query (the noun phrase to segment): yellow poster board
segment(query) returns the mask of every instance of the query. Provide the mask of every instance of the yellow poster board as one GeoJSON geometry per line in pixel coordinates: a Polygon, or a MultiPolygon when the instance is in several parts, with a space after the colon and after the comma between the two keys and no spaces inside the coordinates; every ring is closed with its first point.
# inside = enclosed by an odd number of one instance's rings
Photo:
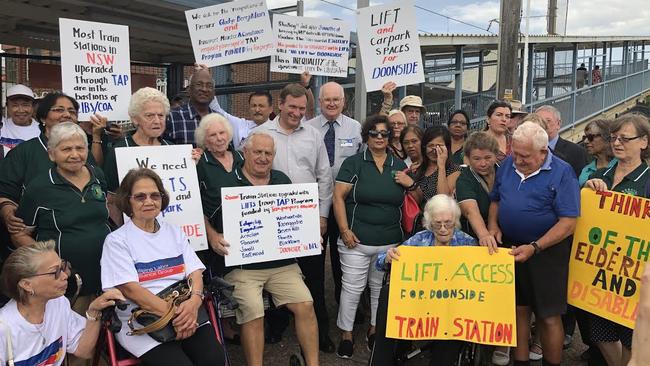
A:
{"type": "Polygon", "coordinates": [[[391,338],[417,340],[432,339],[452,339],[491,345],[516,346],[515,297],[514,259],[505,248],[490,256],[486,247],[422,247],[400,246],[400,259],[392,263],[386,336],[391,338]]]}
{"type": "Polygon", "coordinates": [[[597,192],[584,188],[581,192],[581,215],[578,219],[572,247],[569,270],[568,289],[568,302],[577,307],[633,329],[638,310],[640,282],[650,250],[650,200],[621,193],[608,191],[597,192]]]}

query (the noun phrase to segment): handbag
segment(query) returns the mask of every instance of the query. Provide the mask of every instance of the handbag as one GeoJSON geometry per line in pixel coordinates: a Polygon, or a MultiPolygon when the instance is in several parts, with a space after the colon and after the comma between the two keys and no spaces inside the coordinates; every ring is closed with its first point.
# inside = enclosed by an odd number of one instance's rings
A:
{"type": "Polygon", "coordinates": [[[411,236],[414,232],[417,226],[417,224],[421,215],[421,211],[418,202],[410,194],[406,193],[404,199],[402,207],[402,227],[404,231],[407,236],[411,236]]]}
{"type": "MultiPolygon", "coordinates": [[[[164,343],[176,340],[176,333],[171,321],[175,316],[176,310],[179,305],[190,298],[192,294],[191,280],[185,279],[176,282],[161,291],[156,295],[165,301],[168,305],[168,309],[166,313],[160,316],[142,309],[139,307],[134,309],[127,323],[130,329],[127,336],[147,334],[152,338],[160,343],[164,343]],[[140,328],[136,328],[134,322],[143,326],[140,328]]],[[[198,311],[197,318],[197,324],[203,324],[209,321],[209,317],[205,308],[201,306],[198,311]]]]}

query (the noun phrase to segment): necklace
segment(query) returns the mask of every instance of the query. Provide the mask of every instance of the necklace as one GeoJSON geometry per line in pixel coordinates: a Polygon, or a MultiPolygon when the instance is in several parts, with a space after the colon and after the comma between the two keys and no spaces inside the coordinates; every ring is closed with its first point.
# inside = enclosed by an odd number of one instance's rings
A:
{"type": "Polygon", "coordinates": [[[84,188],[81,192],[81,194],[75,190],[75,188],[69,186],[70,189],[81,198],[80,202],[83,203],[85,203],[85,196],[87,192],[88,188],[89,187],[84,187],[84,188]]]}
{"type": "Polygon", "coordinates": [[[42,340],[42,345],[43,347],[46,343],[46,338],[44,334],[43,333],[42,328],[46,327],[45,326],[45,322],[43,321],[42,323],[38,324],[33,324],[34,327],[38,332],[42,340]]]}

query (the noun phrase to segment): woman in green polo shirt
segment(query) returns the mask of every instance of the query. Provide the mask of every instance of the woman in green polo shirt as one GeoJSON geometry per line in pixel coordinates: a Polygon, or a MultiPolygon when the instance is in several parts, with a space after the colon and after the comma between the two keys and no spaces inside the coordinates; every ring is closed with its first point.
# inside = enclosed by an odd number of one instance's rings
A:
{"type": "MultiPolygon", "coordinates": [[[[52,167],[52,162],[48,156],[47,147],[51,129],[62,122],[77,122],[79,105],[76,100],[62,93],[56,92],[47,95],[40,100],[36,113],[36,118],[40,123],[42,132],[40,136],[21,143],[10,151],[5,158],[0,161],[0,213],[9,233],[16,233],[24,229],[24,223],[14,215],[25,186],[29,184],[35,176],[46,171],[52,167]]],[[[93,165],[94,161],[90,153],[87,160],[93,165]]]]}
{"type": "Polygon", "coordinates": [[[404,238],[400,223],[401,215],[401,208],[407,188],[416,186],[413,180],[403,172],[406,168],[405,163],[390,152],[388,145],[390,135],[389,122],[387,116],[378,115],[367,118],[361,132],[363,142],[367,143],[367,149],[346,159],[343,163],[336,179],[333,197],[334,213],[341,233],[338,243],[342,273],[342,286],[337,324],[342,331],[341,341],[337,351],[338,357],[350,358],[353,352],[352,333],[356,311],[361,293],[368,282],[371,295],[371,315],[370,326],[367,332],[369,349],[374,343],[375,323],[378,300],[383,275],[373,265],[378,255],[401,242],[404,238]]]}
{"type": "MultiPolygon", "coordinates": [[[[83,282],[81,295],[93,295],[101,289],[99,264],[104,239],[109,232],[104,177],[100,169],[87,164],[88,149],[86,133],[75,123],[65,122],[51,128],[48,144],[48,154],[55,165],[35,177],[26,188],[16,214],[29,228],[13,235],[12,240],[17,247],[51,239],[56,241],[58,254],[80,272],[83,282]]],[[[80,298],[80,303],[85,303],[84,299],[80,298]]],[[[82,314],[86,309],[81,309],[82,314]]]]}
{"type": "MultiPolygon", "coordinates": [[[[611,167],[597,170],[584,185],[596,191],[609,190],[649,198],[646,192],[646,186],[650,177],[650,169],[644,160],[650,158],[650,150],[648,145],[650,140],[650,124],[647,118],[637,114],[628,114],[616,119],[611,126],[609,140],[614,156],[619,161],[611,167]]],[[[591,339],[598,347],[609,365],[627,365],[630,360],[633,330],[598,316],[590,314],[592,328],[591,333],[591,339]]]]}

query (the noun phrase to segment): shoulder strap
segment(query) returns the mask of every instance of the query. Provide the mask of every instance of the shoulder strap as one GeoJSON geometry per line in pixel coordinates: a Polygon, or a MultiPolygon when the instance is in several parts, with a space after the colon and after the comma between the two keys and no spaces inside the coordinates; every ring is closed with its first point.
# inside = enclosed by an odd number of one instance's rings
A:
{"type": "Polygon", "coordinates": [[[10,366],[14,366],[14,359],[12,341],[11,332],[9,327],[7,323],[0,319],[0,325],[3,329],[5,334],[7,351],[7,365],[10,366]]]}

